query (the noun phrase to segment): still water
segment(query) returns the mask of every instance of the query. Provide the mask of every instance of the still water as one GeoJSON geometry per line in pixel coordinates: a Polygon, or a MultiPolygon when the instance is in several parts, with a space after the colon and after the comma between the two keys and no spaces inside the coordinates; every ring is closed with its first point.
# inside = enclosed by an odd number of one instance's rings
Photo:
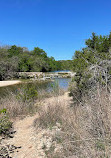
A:
{"type": "Polygon", "coordinates": [[[55,72],[70,72],[70,70],[58,70],[56,71],[52,71],[55,72]]]}
{"type": "Polygon", "coordinates": [[[13,93],[15,94],[21,89],[28,86],[33,87],[38,91],[44,90],[48,92],[49,91],[51,91],[54,84],[58,85],[61,89],[67,90],[69,85],[69,83],[71,80],[71,78],[55,78],[53,82],[50,81],[46,82],[40,82],[36,81],[28,82],[30,81],[25,81],[22,83],[15,85],[13,85],[5,87],[1,87],[0,90],[0,98],[2,97],[6,97],[9,93],[13,93]]]}
{"type": "Polygon", "coordinates": [[[71,78],[57,78],[56,77],[55,82],[57,82],[60,88],[66,90],[68,89],[69,83],[71,80],[71,78]]]}

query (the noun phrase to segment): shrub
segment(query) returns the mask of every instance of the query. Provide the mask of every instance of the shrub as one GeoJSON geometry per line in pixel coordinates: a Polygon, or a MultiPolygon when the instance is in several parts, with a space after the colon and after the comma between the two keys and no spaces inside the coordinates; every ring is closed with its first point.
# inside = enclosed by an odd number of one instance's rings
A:
{"type": "Polygon", "coordinates": [[[99,87],[106,87],[107,91],[110,91],[111,87],[111,73],[110,75],[111,69],[111,46],[109,43],[109,42],[111,39],[111,32],[108,38],[108,36],[98,36],[94,34],[96,33],[92,33],[92,35],[91,39],[86,40],[86,47],[81,50],[83,51],[76,51],[74,56],[73,63],[73,69],[76,73],[76,74],[73,80],[76,82],[76,88],[71,89],[71,93],[74,98],[74,99],[81,101],[83,100],[83,97],[87,95],[87,96],[92,97],[92,90],[94,93],[95,89],[96,91],[99,84],[99,87]],[[76,98],[77,96],[77,99],[76,98]]]}
{"type": "Polygon", "coordinates": [[[10,122],[6,109],[2,109],[1,111],[0,109],[0,134],[7,134],[8,131],[9,133],[9,131],[12,126],[12,122],[10,122]]]}
{"type": "Polygon", "coordinates": [[[18,90],[17,99],[24,101],[23,102],[32,100],[37,99],[38,95],[36,88],[36,87],[29,84],[30,85],[27,85],[18,90]]]}

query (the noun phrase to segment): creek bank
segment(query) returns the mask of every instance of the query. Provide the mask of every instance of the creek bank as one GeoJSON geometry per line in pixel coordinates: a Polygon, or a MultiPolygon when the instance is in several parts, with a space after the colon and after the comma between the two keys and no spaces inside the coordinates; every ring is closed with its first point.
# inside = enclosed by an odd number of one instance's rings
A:
{"type": "Polygon", "coordinates": [[[10,80],[6,81],[0,81],[0,87],[10,86],[11,85],[20,84],[22,82],[19,80],[10,80]]]}
{"type": "Polygon", "coordinates": [[[70,71],[66,72],[62,71],[64,72],[61,71],[59,72],[19,72],[18,75],[19,78],[23,78],[27,79],[27,78],[31,79],[40,80],[52,80],[54,78],[71,78],[76,74],[70,71]]]}
{"type": "MultiPolygon", "coordinates": [[[[70,72],[46,72],[48,73],[42,72],[19,72],[18,74],[18,78],[21,79],[28,79],[32,80],[36,81],[34,80],[41,81],[53,81],[54,78],[72,78],[75,74],[75,73],[68,71],[70,72]]],[[[9,80],[5,81],[0,81],[0,87],[4,87],[8,86],[22,83],[22,81],[18,80],[9,80]]]]}

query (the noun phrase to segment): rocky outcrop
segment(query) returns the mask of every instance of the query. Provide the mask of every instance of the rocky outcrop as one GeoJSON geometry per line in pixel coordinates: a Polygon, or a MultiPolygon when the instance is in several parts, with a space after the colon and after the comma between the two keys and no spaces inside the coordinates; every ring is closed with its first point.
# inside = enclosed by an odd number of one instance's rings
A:
{"type": "Polygon", "coordinates": [[[33,78],[38,79],[39,78],[43,78],[43,72],[19,72],[18,74],[19,78],[33,78]]]}
{"type": "Polygon", "coordinates": [[[47,80],[55,78],[72,78],[75,74],[75,73],[68,71],[70,72],[45,72],[47,73],[43,72],[19,72],[18,76],[20,77],[18,78],[22,78],[27,79],[27,78],[32,79],[43,80],[47,80]]]}

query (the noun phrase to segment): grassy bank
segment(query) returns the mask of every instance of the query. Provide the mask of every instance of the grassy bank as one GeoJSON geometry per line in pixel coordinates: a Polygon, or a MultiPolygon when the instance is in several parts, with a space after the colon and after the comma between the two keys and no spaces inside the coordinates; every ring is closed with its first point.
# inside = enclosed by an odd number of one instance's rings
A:
{"type": "Polygon", "coordinates": [[[9,113],[10,118],[14,118],[22,116],[26,116],[30,114],[34,114],[37,110],[37,107],[40,103],[42,101],[46,98],[49,98],[53,96],[56,96],[64,94],[65,91],[64,90],[59,88],[58,85],[59,84],[53,83],[51,87],[52,89],[49,91],[46,90],[43,86],[44,83],[46,87],[48,82],[44,81],[37,82],[33,82],[28,80],[24,80],[22,84],[18,86],[16,85],[12,87],[11,86],[9,87],[3,88],[1,89],[0,104],[1,105],[0,108],[3,109],[7,109],[8,115],[9,113]]]}

